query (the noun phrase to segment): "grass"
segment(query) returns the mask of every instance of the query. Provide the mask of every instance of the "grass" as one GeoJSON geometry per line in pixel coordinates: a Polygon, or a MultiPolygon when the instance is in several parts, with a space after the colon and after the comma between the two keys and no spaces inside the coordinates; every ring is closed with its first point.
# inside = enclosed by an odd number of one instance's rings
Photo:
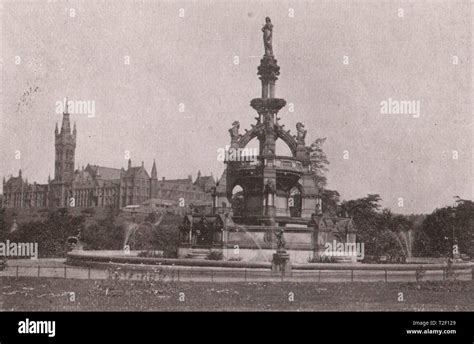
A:
{"type": "Polygon", "coordinates": [[[346,283],[299,283],[293,282],[251,283],[213,283],[209,282],[189,283],[150,281],[82,280],[43,278],[12,278],[2,277],[0,281],[0,309],[11,311],[195,311],[236,311],[240,310],[259,311],[287,310],[292,311],[417,311],[474,311],[474,281],[451,281],[408,283],[366,283],[362,282],[346,283]],[[399,301],[402,292],[404,301],[399,301]]]}

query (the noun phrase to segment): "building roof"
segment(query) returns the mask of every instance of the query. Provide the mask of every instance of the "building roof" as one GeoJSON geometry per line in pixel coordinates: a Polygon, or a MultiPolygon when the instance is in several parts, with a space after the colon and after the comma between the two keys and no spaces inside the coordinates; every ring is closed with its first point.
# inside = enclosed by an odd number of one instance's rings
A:
{"type": "Polygon", "coordinates": [[[88,171],[91,171],[87,169],[85,170],[76,170],[73,179],[72,184],[73,182],[73,187],[78,189],[85,188],[93,188],[97,186],[98,182],[90,172],[88,171]]]}
{"type": "Polygon", "coordinates": [[[10,192],[19,192],[23,191],[24,193],[33,192],[45,191],[47,189],[48,185],[48,184],[27,183],[29,181],[22,179],[21,175],[17,177],[10,177],[5,183],[5,185],[4,192],[8,190],[10,192]]]}
{"type": "Polygon", "coordinates": [[[194,185],[196,185],[199,187],[203,190],[207,191],[211,188],[216,186],[216,183],[213,177],[214,176],[198,176],[198,177],[194,183],[194,185]]]}
{"type": "Polygon", "coordinates": [[[24,189],[26,185],[25,179],[24,181],[21,176],[15,177],[11,176],[5,183],[4,190],[7,189],[14,192],[16,191],[20,191],[21,188],[23,184],[24,189]]]}
{"type": "Polygon", "coordinates": [[[191,178],[181,179],[165,179],[163,176],[163,179],[158,182],[161,184],[174,184],[189,185],[193,185],[192,180],[191,178]]]}
{"type": "Polygon", "coordinates": [[[316,216],[314,220],[317,223],[320,230],[344,233],[349,232],[355,232],[356,230],[353,220],[350,218],[335,217],[326,215],[316,216]]]}
{"type": "Polygon", "coordinates": [[[40,192],[44,191],[48,188],[48,184],[40,184],[34,183],[32,184],[28,184],[28,191],[40,191],[40,192]]]}
{"type": "Polygon", "coordinates": [[[119,169],[115,168],[105,167],[97,165],[90,165],[88,164],[86,168],[86,169],[93,177],[97,179],[108,180],[119,180],[123,171],[123,169],[119,169]]]}
{"type": "Polygon", "coordinates": [[[151,177],[143,166],[139,166],[141,167],[131,167],[124,171],[124,177],[132,178],[139,177],[145,177],[149,179],[151,177]]]}

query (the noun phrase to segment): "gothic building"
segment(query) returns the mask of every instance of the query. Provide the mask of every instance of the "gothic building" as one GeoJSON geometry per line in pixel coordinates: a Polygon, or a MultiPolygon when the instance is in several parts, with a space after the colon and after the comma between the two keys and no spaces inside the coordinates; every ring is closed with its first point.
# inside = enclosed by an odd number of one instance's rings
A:
{"type": "Polygon", "coordinates": [[[98,207],[113,206],[119,208],[142,203],[150,199],[159,199],[174,202],[183,202],[188,205],[194,202],[212,202],[211,191],[216,185],[214,178],[210,176],[201,176],[200,171],[194,184],[190,175],[187,179],[165,180],[164,176],[160,182],[158,179],[156,163],[154,161],[150,176],[143,163],[139,166],[133,166],[130,159],[126,170],[89,164],[75,171],[75,153],[77,132],[75,124],[71,131],[70,116],[66,107],[60,131],[56,123],[55,134],[55,161],[54,180],[49,179],[47,184],[29,183],[27,179],[23,179],[21,168],[17,177],[11,177],[7,180],[3,179],[3,206],[10,208],[49,207],[98,207]]]}

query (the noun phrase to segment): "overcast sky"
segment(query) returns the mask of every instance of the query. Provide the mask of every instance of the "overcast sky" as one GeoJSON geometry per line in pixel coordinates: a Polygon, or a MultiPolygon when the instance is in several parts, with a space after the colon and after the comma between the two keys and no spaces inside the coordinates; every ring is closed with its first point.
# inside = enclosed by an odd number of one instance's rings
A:
{"type": "MultiPolygon", "coordinates": [[[[298,120],[306,124],[308,144],[317,137],[328,137],[324,147],[329,159],[328,187],[339,191],[343,200],[362,197],[369,193],[380,193],[384,205],[399,213],[430,212],[436,207],[453,204],[453,195],[473,199],[473,143],[471,37],[472,24],[470,3],[436,2],[295,2],[243,1],[221,2],[60,1],[49,4],[45,2],[4,2],[2,19],[3,105],[0,120],[0,176],[16,175],[21,166],[29,182],[45,183],[54,173],[54,127],[63,115],[56,113],[56,102],[67,96],[71,100],[86,100],[95,103],[95,118],[83,113],[70,116],[77,124],[76,166],[90,163],[119,168],[126,165],[125,154],[129,150],[134,166],[144,161],[148,171],[156,158],[159,177],[177,178],[200,172],[220,177],[224,167],[217,159],[217,150],[230,142],[228,130],[235,119],[241,121],[241,131],[254,123],[255,112],[249,105],[251,99],[259,97],[261,92],[256,72],[263,50],[261,29],[265,16],[270,16],[274,25],[273,49],[281,69],[276,94],[294,105],[294,113],[288,105],[280,111],[281,122],[294,133],[298,120]],[[390,99],[419,101],[420,117],[410,114],[381,114],[381,102],[390,99]],[[21,152],[21,159],[15,159],[16,150],[21,152]]],[[[278,144],[277,153],[285,154],[288,150],[278,144]]]]}

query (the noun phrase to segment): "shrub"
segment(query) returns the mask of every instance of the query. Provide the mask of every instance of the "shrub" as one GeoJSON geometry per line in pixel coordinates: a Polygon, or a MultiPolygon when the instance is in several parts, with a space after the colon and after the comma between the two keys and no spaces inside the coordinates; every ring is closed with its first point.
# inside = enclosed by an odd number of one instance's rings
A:
{"type": "Polygon", "coordinates": [[[336,262],[336,258],[333,256],[328,256],[322,255],[324,256],[314,256],[309,258],[308,261],[310,263],[334,263],[336,262]]]}
{"type": "Polygon", "coordinates": [[[210,260],[223,260],[223,255],[222,251],[211,251],[208,256],[207,259],[210,260]]]}
{"type": "Polygon", "coordinates": [[[38,254],[39,258],[56,257],[64,257],[68,250],[67,238],[76,235],[83,224],[84,220],[83,216],[72,216],[66,208],[61,209],[49,212],[48,217],[45,221],[31,221],[18,225],[18,230],[12,233],[6,233],[6,238],[13,242],[29,242],[38,244],[38,254]]]}
{"type": "Polygon", "coordinates": [[[87,208],[82,210],[81,209],[81,214],[88,216],[92,216],[96,213],[94,208],[87,208]]]}
{"type": "Polygon", "coordinates": [[[163,257],[163,253],[162,251],[150,250],[145,250],[147,251],[142,251],[138,253],[138,257],[155,258],[161,258],[163,257]]]}
{"type": "Polygon", "coordinates": [[[445,275],[447,280],[454,281],[458,278],[457,277],[455,269],[453,265],[453,261],[449,258],[447,262],[447,265],[445,271],[445,275]]]}
{"type": "Polygon", "coordinates": [[[415,274],[417,283],[418,282],[423,280],[426,270],[422,267],[424,266],[420,266],[416,269],[415,274]]]}
{"type": "Polygon", "coordinates": [[[235,257],[232,257],[228,260],[231,261],[242,261],[243,259],[243,257],[239,256],[235,257]]]}

